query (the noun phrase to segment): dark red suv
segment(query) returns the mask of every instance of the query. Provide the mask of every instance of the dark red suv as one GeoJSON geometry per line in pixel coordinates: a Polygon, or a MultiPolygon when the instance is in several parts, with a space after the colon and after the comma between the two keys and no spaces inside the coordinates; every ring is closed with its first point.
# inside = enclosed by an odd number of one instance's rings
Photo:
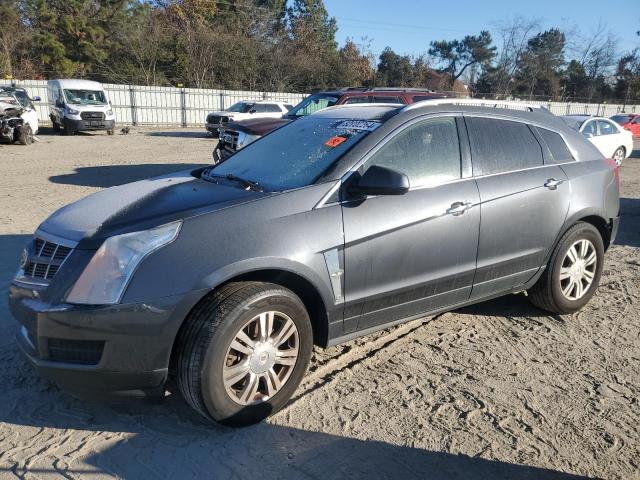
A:
{"type": "Polygon", "coordinates": [[[426,89],[398,88],[355,88],[351,87],[315,93],[306,98],[281,118],[269,118],[253,119],[229,123],[219,129],[219,142],[213,153],[214,163],[219,163],[240,149],[264,135],[294,120],[311,114],[321,109],[335,105],[358,103],[385,103],[408,104],[435,98],[447,98],[446,94],[426,89]]]}

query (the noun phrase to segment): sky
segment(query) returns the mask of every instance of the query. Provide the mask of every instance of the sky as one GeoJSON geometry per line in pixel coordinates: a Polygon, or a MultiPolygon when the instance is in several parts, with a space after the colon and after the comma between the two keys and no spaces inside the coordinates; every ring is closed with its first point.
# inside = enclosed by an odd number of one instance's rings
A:
{"type": "Polygon", "coordinates": [[[601,22],[609,27],[619,40],[618,49],[621,53],[640,46],[640,38],[635,34],[640,28],[640,0],[616,0],[608,2],[600,0],[439,0],[324,0],[329,14],[337,19],[338,28],[337,39],[341,46],[348,36],[358,43],[364,35],[370,40],[372,52],[377,56],[388,45],[397,53],[415,55],[426,53],[432,40],[449,40],[463,37],[468,34],[476,34],[485,29],[494,33],[496,23],[519,15],[528,19],[539,19],[543,29],[554,27],[566,28],[577,27],[583,35],[587,35],[601,22]]]}

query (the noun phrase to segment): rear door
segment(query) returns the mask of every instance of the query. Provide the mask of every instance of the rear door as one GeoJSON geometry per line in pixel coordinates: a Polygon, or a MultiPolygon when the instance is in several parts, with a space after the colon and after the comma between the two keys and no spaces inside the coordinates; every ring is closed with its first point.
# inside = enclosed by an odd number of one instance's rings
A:
{"type": "Polygon", "coordinates": [[[544,142],[526,123],[497,118],[467,116],[465,118],[469,135],[473,168],[479,191],[481,204],[481,221],[478,248],[477,268],[471,298],[478,298],[501,292],[525,283],[538,271],[564,223],[569,208],[570,188],[568,180],[562,169],[550,160],[545,163],[543,148],[544,142]]]}
{"type": "Polygon", "coordinates": [[[345,332],[370,328],[467,300],[470,293],[475,269],[480,216],[478,191],[474,180],[471,176],[466,138],[461,143],[458,133],[458,125],[464,126],[461,120],[452,115],[418,119],[403,127],[373,154],[358,171],[362,175],[371,165],[381,165],[404,173],[409,177],[411,188],[405,195],[371,197],[359,202],[342,202],[345,239],[345,332]],[[462,158],[468,167],[463,168],[462,158]]]}

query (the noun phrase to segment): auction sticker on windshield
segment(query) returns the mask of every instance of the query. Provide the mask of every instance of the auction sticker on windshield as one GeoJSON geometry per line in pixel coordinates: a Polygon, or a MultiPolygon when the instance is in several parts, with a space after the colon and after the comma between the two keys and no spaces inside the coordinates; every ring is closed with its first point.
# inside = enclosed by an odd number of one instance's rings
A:
{"type": "Polygon", "coordinates": [[[371,132],[380,126],[380,122],[363,120],[344,120],[335,125],[335,129],[358,130],[367,131],[371,132]]]}

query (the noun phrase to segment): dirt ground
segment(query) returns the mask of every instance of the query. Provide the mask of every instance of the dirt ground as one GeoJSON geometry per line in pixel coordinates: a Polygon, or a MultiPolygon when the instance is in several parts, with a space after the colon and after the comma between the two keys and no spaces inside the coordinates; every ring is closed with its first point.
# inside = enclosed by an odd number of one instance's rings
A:
{"type": "Polygon", "coordinates": [[[621,169],[621,230],[615,245],[608,251],[602,282],[596,296],[582,312],[566,317],[551,316],[531,306],[523,295],[513,295],[431,318],[422,319],[324,351],[316,350],[310,371],[290,405],[266,422],[240,431],[207,424],[175,394],[158,405],[138,401],[116,406],[77,400],[37,376],[19,354],[13,339],[15,324],[7,309],[7,287],[16,267],[20,250],[40,221],[61,206],[99,189],[208,162],[214,141],[201,130],[138,130],[127,136],[95,134],[61,137],[43,133],[39,143],[28,147],[0,145],[0,478],[300,478],[548,479],[581,477],[640,479],[640,151],[621,169]]]}

